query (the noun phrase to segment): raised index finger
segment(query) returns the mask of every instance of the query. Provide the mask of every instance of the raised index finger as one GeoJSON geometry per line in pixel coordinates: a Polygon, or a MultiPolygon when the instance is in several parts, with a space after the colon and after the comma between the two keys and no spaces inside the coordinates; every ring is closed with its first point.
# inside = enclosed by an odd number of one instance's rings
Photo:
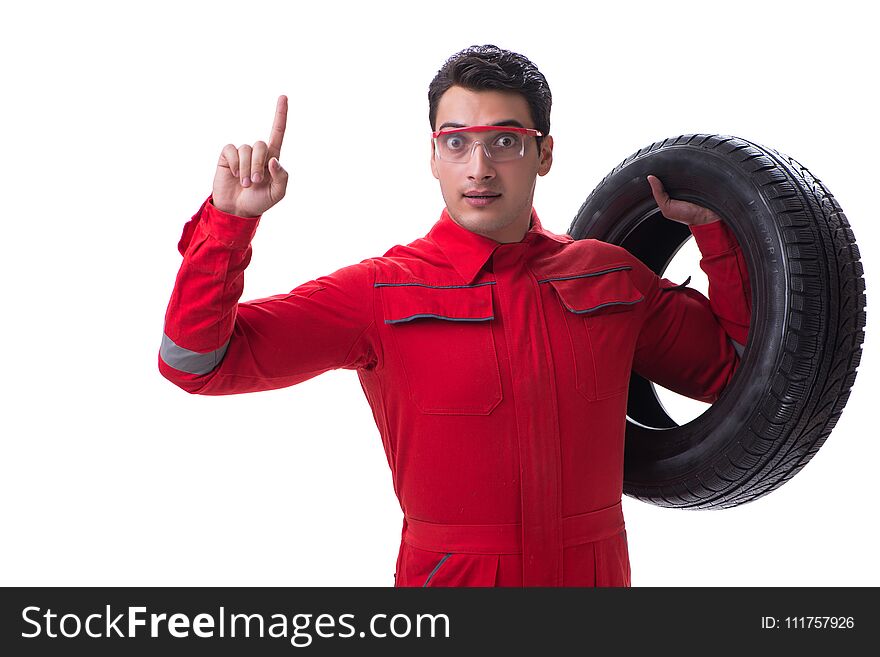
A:
{"type": "Polygon", "coordinates": [[[288,100],[285,95],[281,95],[278,99],[272,130],[268,142],[268,149],[270,156],[279,157],[285,131],[287,118],[288,100]]]}

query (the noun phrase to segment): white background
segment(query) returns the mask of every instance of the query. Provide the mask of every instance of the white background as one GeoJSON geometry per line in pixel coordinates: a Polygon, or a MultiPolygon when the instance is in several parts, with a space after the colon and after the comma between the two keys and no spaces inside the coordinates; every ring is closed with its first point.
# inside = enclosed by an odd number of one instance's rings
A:
{"type": "MultiPolygon", "coordinates": [[[[755,2],[574,3],[570,2],[294,3],[255,2],[21,3],[0,13],[3,70],[2,141],[3,274],[4,278],[0,585],[392,585],[402,517],[375,424],[354,372],[335,370],[290,389],[216,398],[188,395],[161,377],[156,365],[165,309],[181,259],[175,247],[183,225],[209,193],[221,146],[267,139],[278,94],[290,97],[289,123],[281,159],[292,175],[287,197],[261,222],[242,299],[272,295],[424,235],[441,214],[442,196],[429,168],[428,84],[447,57],[469,45],[491,43],[526,54],[544,72],[553,92],[554,167],[538,184],[534,205],[547,229],[563,234],[590,190],[623,158],[654,141],[692,131],[739,135],[796,157],[827,184],[848,214],[864,259],[869,303],[880,290],[877,274],[876,131],[877,34],[857,3],[755,2]]],[[[880,585],[876,555],[878,436],[872,393],[879,383],[871,306],[864,355],[851,399],[825,446],[795,479],[757,502],[726,511],[685,512],[624,499],[634,585],[880,585]]]]}

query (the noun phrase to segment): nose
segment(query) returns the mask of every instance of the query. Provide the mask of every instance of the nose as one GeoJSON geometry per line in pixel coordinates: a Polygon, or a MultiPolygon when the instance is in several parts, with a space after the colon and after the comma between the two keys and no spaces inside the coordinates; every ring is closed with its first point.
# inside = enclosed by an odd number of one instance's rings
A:
{"type": "Polygon", "coordinates": [[[470,159],[468,163],[468,178],[475,180],[485,180],[494,177],[494,170],[492,161],[488,155],[487,148],[481,140],[476,140],[473,145],[470,159]]]}

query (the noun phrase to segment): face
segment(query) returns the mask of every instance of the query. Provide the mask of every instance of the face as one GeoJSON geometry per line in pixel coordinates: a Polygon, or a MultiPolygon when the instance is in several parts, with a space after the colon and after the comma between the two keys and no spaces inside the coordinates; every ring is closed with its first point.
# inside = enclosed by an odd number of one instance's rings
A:
{"type": "MultiPolygon", "coordinates": [[[[469,230],[504,243],[520,241],[528,230],[537,176],[547,175],[552,163],[553,137],[544,137],[540,155],[533,136],[527,136],[524,156],[520,159],[502,162],[493,162],[479,145],[474,151],[469,162],[461,163],[437,160],[431,143],[431,167],[434,177],[440,181],[441,191],[449,214],[456,223],[469,230]],[[465,196],[480,191],[501,195],[485,205],[469,201],[465,196]]],[[[524,128],[534,128],[527,101],[523,96],[514,92],[494,91],[474,91],[454,85],[443,94],[438,104],[435,130],[443,129],[445,122],[463,126],[492,125],[505,121],[515,120],[524,128]]]]}

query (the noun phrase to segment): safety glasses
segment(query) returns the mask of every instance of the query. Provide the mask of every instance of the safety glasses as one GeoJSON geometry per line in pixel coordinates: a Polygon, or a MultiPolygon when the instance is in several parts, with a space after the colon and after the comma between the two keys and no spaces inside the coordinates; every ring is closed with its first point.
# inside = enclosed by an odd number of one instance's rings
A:
{"type": "Polygon", "coordinates": [[[525,144],[529,136],[542,138],[543,134],[539,130],[515,127],[483,126],[469,126],[467,127],[446,129],[432,132],[435,154],[438,160],[455,163],[465,163],[469,161],[477,144],[481,145],[487,158],[495,162],[504,162],[522,158],[525,152],[525,144]]]}

